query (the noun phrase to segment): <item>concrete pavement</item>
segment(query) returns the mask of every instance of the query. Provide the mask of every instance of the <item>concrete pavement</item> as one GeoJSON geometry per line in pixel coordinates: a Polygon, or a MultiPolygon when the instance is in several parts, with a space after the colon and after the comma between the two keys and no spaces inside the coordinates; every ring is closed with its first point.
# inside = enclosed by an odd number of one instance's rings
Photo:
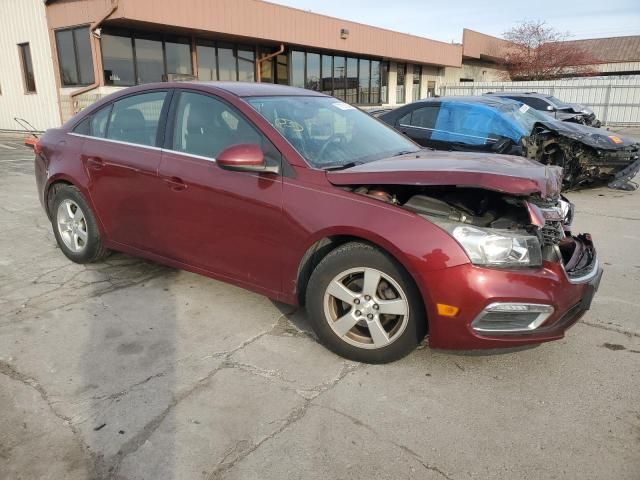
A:
{"type": "Polygon", "coordinates": [[[468,479],[640,479],[640,214],[640,192],[622,192],[600,189],[570,194],[577,207],[576,230],[593,233],[606,271],[592,310],[561,341],[505,354],[451,353],[422,348],[401,361],[385,366],[368,366],[342,360],[318,345],[309,331],[304,312],[213,280],[115,253],[101,264],[81,266],[70,263],[59,250],[36,197],[30,153],[19,146],[0,150],[0,478],[15,479],[347,479],[371,478],[468,479]]]}

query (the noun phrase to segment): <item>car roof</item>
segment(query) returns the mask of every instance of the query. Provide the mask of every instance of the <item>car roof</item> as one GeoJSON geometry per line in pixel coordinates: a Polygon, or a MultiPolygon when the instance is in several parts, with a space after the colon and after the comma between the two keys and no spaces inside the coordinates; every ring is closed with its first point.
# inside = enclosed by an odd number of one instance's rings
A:
{"type": "Polygon", "coordinates": [[[541,93],[533,92],[507,92],[503,91],[501,92],[488,92],[483,95],[492,96],[509,96],[513,95],[520,96],[526,96],[542,98],[547,98],[551,95],[541,93]]]}
{"type": "Polygon", "coordinates": [[[450,96],[446,97],[440,97],[423,99],[413,103],[446,103],[444,102],[452,103],[483,104],[492,107],[508,104],[518,104],[522,103],[511,99],[489,96],[450,96]]]}
{"type": "MultiPolygon", "coordinates": [[[[239,82],[225,81],[223,82],[215,81],[209,82],[197,82],[199,85],[210,86],[241,97],[256,96],[327,96],[325,94],[312,90],[269,83],[247,82],[239,82]]],[[[184,81],[180,83],[184,86],[184,81]]]]}

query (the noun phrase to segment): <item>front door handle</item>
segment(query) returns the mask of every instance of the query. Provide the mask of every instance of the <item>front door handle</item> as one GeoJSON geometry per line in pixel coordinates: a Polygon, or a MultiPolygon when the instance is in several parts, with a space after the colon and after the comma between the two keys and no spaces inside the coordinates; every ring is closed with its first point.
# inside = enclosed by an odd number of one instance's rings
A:
{"type": "Polygon", "coordinates": [[[183,180],[178,177],[173,176],[175,177],[164,177],[165,182],[172,190],[177,191],[181,191],[186,190],[187,186],[183,181],[183,180]]]}
{"type": "Polygon", "coordinates": [[[104,162],[101,158],[97,157],[88,157],[86,161],[88,168],[95,170],[99,170],[103,168],[104,166],[104,162]]]}

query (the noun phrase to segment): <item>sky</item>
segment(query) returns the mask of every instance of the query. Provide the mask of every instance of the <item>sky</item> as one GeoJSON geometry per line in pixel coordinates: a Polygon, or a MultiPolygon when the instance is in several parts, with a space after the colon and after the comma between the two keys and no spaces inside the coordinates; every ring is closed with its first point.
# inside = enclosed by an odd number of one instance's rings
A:
{"type": "Polygon", "coordinates": [[[570,39],[576,39],[619,36],[640,34],[640,0],[543,0],[539,1],[509,0],[490,1],[476,0],[456,0],[450,1],[418,0],[268,0],[276,3],[314,12],[447,42],[461,42],[463,27],[489,34],[498,36],[523,20],[542,20],[562,32],[570,32],[570,39]]]}

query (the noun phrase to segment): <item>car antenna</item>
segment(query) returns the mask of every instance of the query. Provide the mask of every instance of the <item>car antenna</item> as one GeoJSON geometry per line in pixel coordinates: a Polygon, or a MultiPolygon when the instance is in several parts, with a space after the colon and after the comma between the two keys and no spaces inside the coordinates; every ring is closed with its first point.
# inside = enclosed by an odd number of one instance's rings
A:
{"type": "Polygon", "coordinates": [[[29,134],[38,139],[38,135],[35,133],[39,131],[35,129],[35,128],[30,122],[25,119],[18,117],[14,117],[14,121],[23,129],[29,134]]]}

